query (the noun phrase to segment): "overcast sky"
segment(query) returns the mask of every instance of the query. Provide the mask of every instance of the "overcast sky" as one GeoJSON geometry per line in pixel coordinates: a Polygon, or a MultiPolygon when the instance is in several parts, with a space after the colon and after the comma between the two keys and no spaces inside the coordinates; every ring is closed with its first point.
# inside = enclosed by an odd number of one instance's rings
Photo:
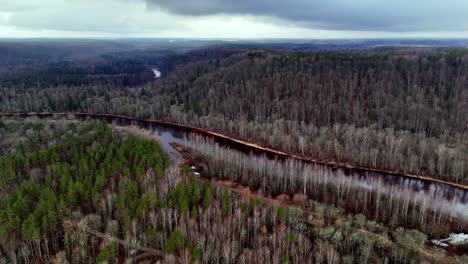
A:
{"type": "Polygon", "coordinates": [[[102,38],[142,37],[167,38],[304,38],[365,38],[398,37],[459,38],[468,38],[468,0],[277,0],[51,0],[0,0],[0,38],[75,37],[102,38]]]}

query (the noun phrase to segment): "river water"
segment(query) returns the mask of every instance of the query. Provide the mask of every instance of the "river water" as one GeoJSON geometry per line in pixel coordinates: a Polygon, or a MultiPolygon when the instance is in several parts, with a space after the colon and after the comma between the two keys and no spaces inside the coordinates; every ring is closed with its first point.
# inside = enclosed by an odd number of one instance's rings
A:
{"type": "MultiPolygon", "coordinates": [[[[322,165],[316,165],[322,167],[322,171],[326,172],[324,177],[330,177],[330,181],[339,180],[339,178],[346,177],[351,179],[364,189],[370,189],[383,188],[383,190],[396,192],[403,196],[408,192],[415,194],[421,199],[425,199],[430,202],[430,207],[442,209],[448,213],[452,213],[455,218],[468,220],[468,191],[444,184],[415,179],[408,178],[397,175],[359,170],[338,168],[322,165]]],[[[159,137],[164,149],[169,155],[172,161],[176,161],[182,157],[169,143],[175,142],[186,146],[191,137],[187,136],[191,133],[188,129],[180,128],[176,128],[171,125],[144,121],[136,121],[122,118],[98,117],[116,125],[134,125],[148,130],[157,137],[159,137]]],[[[218,138],[213,138],[215,143],[225,147],[253,155],[259,155],[264,154],[261,150],[255,149],[250,149],[244,145],[242,146],[234,144],[218,138]]],[[[271,158],[278,159],[269,153],[267,156],[271,158]]]]}

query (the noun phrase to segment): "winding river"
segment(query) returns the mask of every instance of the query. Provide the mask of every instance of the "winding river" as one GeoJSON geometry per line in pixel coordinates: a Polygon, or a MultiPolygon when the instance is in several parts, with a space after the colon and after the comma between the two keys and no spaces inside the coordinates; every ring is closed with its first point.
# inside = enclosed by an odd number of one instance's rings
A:
{"type": "MultiPolygon", "coordinates": [[[[356,169],[344,168],[322,165],[317,165],[326,176],[332,181],[344,177],[350,178],[362,188],[369,189],[376,189],[380,183],[384,191],[395,190],[403,197],[408,191],[417,194],[418,199],[425,199],[431,202],[432,208],[442,208],[448,213],[452,212],[454,217],[461,219],[468,220],[468,190],[440,183],[417,179],[408,178],[393,174],[381,173],[373,171],[367,171],[356,169]]],[[[117,125],[133,125],[148,130],[154,135],[159,137],[165,151],[170,154],[171,159],[175,161],[181,158],[181,154],[169,144],[172,142],[187,145],[190,139],[189,133],[199,133],[195,130],[184,127],[177,127],[171,124],[124,118],[100,116],[96,118],[103,119],[110,123],[117,125]]],[[[216,137],[204,135],[213,139],[217,144],[249,154],[264,155],[273,159],[283,159],[284,157],[254,148],[228,140],[222,137],[216,137]]]]}
{"type": "MultiPolygon", "coordinates": [[[[436,208],[441,208],[451,214],[456,218],[468,221],[468,189],[454,185],[423,179],[413,178],[402,175],[360,169],[332,166],[317,164],[325,173],[326,177],[330,177],[330,181],[345,177],[349,178],[355,182],[362,188],[368,189],[383,188],[383,191],[397,191],[400,195],[404,195],[408,192],[415,194],[421,199],[426,199],[431,202],[429,206],[436,208]]],[[[103,120],[111,124],[122,126],[132,125],[148,130],[160,139],[164,149],[170,156],[173,161],[180,159],[181,155],[169,144],[174,142],[186,145],[190,139],[189,134],[194,133],[211,138],[219,145],[243,152],[248,154],[263,155],[273,159],[280,159],[291,158],[290,156],[282,152],[266,149],[212,132],[176,124],[132,118],[118,115],[81,113],[74,113],[75,117],[82,119],[85,118],[91,118],[103,120]]],[[[67,115],[67,113],[28,113],[20,114],[0,113],[0,116],[11,116],[15,115],[24,116],[33,116],[46,117],[56,115],[67,115]]],[[[313,162],[304,160],[304,162],[313,162]]]]}

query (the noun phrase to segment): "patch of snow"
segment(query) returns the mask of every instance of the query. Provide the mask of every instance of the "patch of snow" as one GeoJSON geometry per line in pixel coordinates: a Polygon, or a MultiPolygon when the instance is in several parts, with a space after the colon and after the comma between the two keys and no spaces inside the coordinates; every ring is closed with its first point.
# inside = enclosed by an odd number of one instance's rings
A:
{"type": "Polygon", "coordinates": [[[453,233],[448,236],[450,237],[445,239],[439,240],[432,240],[431,242],[436,245],[438,245],[444,247],[448,247],[449,245],[456,246],[464,245],[468,244],[468,234],[462,234],[464,233],[459,234],[455,234],[453,233]]]}
{"type": "Polygon", "coordinates": [[[432,240],[431,242],[436,245],[439,246],[443,247],[447,247],[450,246],[446,243],[442,242],[439,240],[432,240]]]}
{"type": "Polygon", "coordinates": [[[161,77],[162,75],[162,73],[157,69],[156,68],[152,68],[152,70],[155,76],[155,79],[157,79],[161,77]]]}

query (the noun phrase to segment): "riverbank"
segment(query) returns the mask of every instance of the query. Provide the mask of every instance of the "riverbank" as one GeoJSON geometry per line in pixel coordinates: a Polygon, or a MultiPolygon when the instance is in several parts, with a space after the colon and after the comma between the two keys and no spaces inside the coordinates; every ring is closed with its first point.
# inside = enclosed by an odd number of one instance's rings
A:
{"type": "Polygon", "coordinates": [[[115,114],[87,113],[85,112],[69,113],[63,112],[28,112],[26,113],[0,113],[0,117],[7,117],[18,116],[25,117],[29,116],[48,117],[56,115],[65,116],[74,116],[84,118],[88,117],[105,119],[108,118],[120,118],[129,121],[145,122],[163,125],[177,129],[180,129],[185,131],[213,137],[229,144],[232,144],[267,154],[278,156],[280,158],[290,158],[316,164],[338,168],[344,168],[350,170],[365,172],[371,172],[382,173],[413,179],[435,183],[443,184],[464,190],[468,190],[468,185],[460,184],[428,176],[403,173],[397,171],[366,167],[353,165],[331,161],[322,161],[311,158],[304,157],[270,148],[254,143],[248,142],[216,132],[204,129],[184,125],[175,123],[149,119],[145,119],[137,118],[115,114]]]}
{"type": "MultiPolygon", "coordinates": [[[[256,188],[244,182],[231,180],[224,178],[219,178],[214,174],[210,174],[209,165],[207,168],[206,160],[203,159],[203,155],[198,150],[175,143],[171,145],[182,154],[183,158],[180,163],[181,167],[185,166],[190,167],[195,177],[201,181],[208,181],[214,185],[224,189],[228,189],[237,194],[252,199],[260,200],[263,202],[278,206],[293,207],[302,210],[303,214],[309,216],[304,218],[303,223],[307,225],[323,228],[324,221],[319,220],[322,216],[318,213],[307,209],[308,200],[320,203],[327,201],[317,200],[301,192],[282,192],[273,194],[264,192],[261,188],[256,188]]],[[[361,235],[370,236],[384,242],[389,249],[394,243],[386,237],[366,230],[360,229],[361,235]]],[[[421,254],[434,260],[438,258],[433,250],[434,242],[427,242],[425,247],[420,250],[421,254]]],[[[458,244],[445,247],[454,255],[461,255],[464,253],[463,244],[458,244]]],[[[344,206],[341,207],[347,215],[356,215],[357,213],[344,206]]],[[[381,222],[387,232],[391,232],[392,226],[385,222],[381,222]]],[[[375,216],[373,212],[362,212],[368,220],[375,216]]],[[[330,206],[336,206],[333,202],[330,206]]],[[[446,226],[446,222],[441,224],[446,226]]]]}

